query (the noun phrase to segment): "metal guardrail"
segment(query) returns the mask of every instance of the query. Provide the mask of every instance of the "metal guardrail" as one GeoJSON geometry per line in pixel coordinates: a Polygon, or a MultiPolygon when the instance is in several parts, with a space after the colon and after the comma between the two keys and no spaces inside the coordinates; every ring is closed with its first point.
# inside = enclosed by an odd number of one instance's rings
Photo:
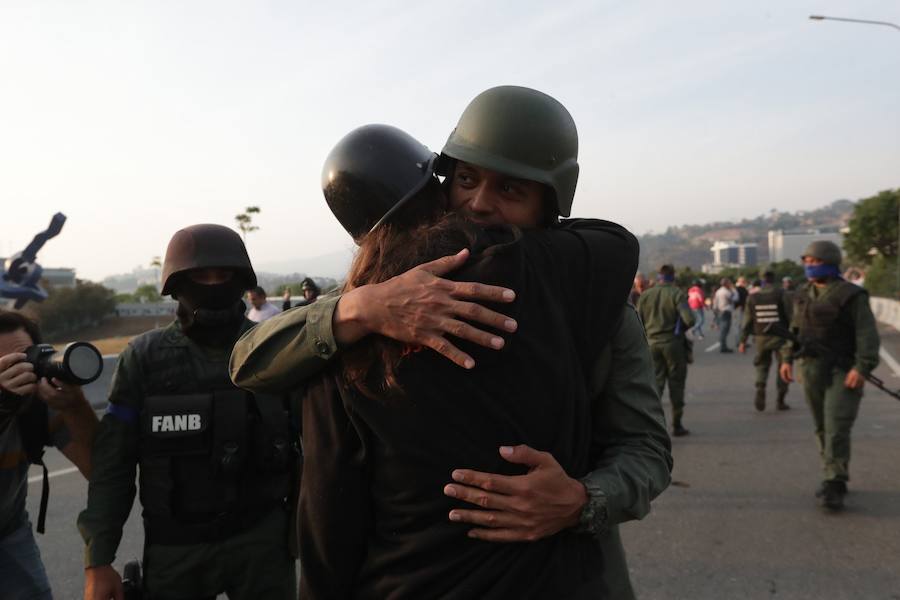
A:
{"type": "Polygon", "coordinates": [[[896,329],[900,330],[900,301],[888,298],[878,297],[870,297],[870,306],[877,321],[890,326],[896,329]]]}

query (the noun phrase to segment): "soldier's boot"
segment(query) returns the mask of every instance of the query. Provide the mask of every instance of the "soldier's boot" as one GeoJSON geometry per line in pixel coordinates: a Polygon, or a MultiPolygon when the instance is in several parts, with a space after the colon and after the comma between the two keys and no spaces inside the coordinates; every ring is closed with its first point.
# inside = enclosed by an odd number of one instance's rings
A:
{"type": "Polygon", "coordinates": [[[779,392],[777,399],[777,410],[782,411],[786,410],[790,410],[791,407],[786,403],[785,399],[787,392],[779,392]]]}
{"type": "Polygon", "coordinates": [[[764,411],[766,406],[766,391],[764,387],[757,387],[756,393],[754,401],[754,405],[757,411],[764,411]]]}
{"type": "Polygon", "coordinates": [[[690,431],[683,426],[681,420],[680,416],[673,419],[672,436],[676,437],[680,437],[685,436],[690,434],[690,431]]]}
{"type": "Polygon", "coordinates": [[[816,497],[820,499],[821,506],[830,510],[839,511],[844,508],[844,497],[847,492],[846,482],[833,480],[824,481],[816,493],[816,497]]]}

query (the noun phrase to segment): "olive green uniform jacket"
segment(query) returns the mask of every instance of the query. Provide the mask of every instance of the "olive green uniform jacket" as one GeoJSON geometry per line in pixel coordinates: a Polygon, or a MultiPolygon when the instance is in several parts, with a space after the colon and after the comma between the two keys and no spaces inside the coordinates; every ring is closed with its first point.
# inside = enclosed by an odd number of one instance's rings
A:
{"type": "MultiPolygon", "coordinates": [[[[826,357],[803,357],[800,371],[807,403],[811,409],[825,480],[849,481],[850,442],[851,430],[857,416],[863,393],[862,389],[850,390],[843,385],[849,368],[834,364],[833,360],[826,357]]],[[[841,309],[849,317],[855,337],[855,352],[852,358],[852,367],[864,376],[872,372],[878,364],[880,341],[874,316],[869,305],[868,294],[861,292],[850,299],[841,309]]],[[[841,281],[833,279],[823,288],[810,284],[797,290],[796,294],[808,294],[813,300],[821,300],[834,292],[841,281]]],[[[782,348],[782,361],[790,363],[795,359],[796,345],[791,341],[787,341],[782,348]]],[[[794,310],[791,326],[791,330],[797,330],[801,316],[794,310]]]]}
{"type": "MultiPolygon", "coordinates": [[[[589,501],[582,514],[582,521],[604,547],[607,584],[617,598],[633,598],[625,557],[617,525],[625,521],[642,518],[650,511],[650,502],[669,485],[672,466],[671,443],[666,431],[662,409],[655,387],[652,361],[643,328],[633,307],[627,305],[610,341],[591,372],[590,389],[593,400],[592,418],[594,422],[592,448],[596,469],[582,480],[589,494],[589,501]]],[[[332,319],[339,297],[321,298],[313,305],[295,308],[264,322],[246,333],[235,345],[231,360],[231,376],[237,386],[258,392],[279,393],[299,386],[306,379],[322,370],[338,351],[332,328],[332,319]]]]}
{"type": "Polygon", "coordinates": [[[685,390],[689,358],[692,342],[685,337],[685,332],[694,325],[695,321],[693,313],[688,306],[686,294],[678,287],[670,283],[660,283],[641,294],[638,304],[637,310],[647,332],[654,369],[658,393],[661,397],[668,382],[672,409],[673,426],[680,425],[685,405],[685,390]]]}
{"type": "Polygon", "coordinates": [[[637,309],[647,333],[648,340],[651,345],[672,343],[677,337],[683,337],[684,333],[694,325],[694,316],[688,305],[686,294],[677,286],[667,283],[662,283],[650,288],[641,295],[637,305],[637,309]]]}

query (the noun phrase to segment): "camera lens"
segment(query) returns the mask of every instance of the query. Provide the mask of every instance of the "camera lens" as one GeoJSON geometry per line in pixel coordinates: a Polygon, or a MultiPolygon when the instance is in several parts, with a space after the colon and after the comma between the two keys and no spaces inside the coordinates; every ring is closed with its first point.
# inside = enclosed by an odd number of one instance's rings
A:
{"type": "Polygon", "coordinates": [[[75,342],[67,346],[64,353],[63,363],[65,368],[78,383],[82,385],[89,383],[97,379],[102,372],[103,364],[102,357],[97,349],[91,344],[84,342],[75,342]]]}

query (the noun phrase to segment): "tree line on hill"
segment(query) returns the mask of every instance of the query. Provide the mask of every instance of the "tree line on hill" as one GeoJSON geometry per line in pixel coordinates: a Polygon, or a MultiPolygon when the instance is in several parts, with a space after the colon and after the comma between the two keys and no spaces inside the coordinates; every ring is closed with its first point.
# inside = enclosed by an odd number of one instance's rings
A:
{"type": "Polygon", "coordinates": [[[900,292],[900,278],[898,274],[898,221],[900,217],[900,188],[882,191],[871,197],[862,199],[855,203],[847,200],[838,200],[824,208],[791,214],[778,212],[773,209],[769,214],[736,222],[720,222],[704,225],[691,225],[669,228],[663,233],[640,236],[642,272],[651,276],[662,263],[674,264],[678,269],[677,283],[684,285],[696,279],[716,281],[723,277],[735,278],[742,275],[751,280],[759,278],[762,271],[773,270],[778,278],[790,276],[797,281],[803,281],[803,271],[800,265],[792,261],[768,264],[767,235],[768,230],[787,230],[803,228],[838,229],[846,225],[849,229],[844,238],[844,268],[855,267],[865,273],[865,286],[872,295],[896,298],[900,292]],[[760,265],[751,267],[729,268],[714,276],[700,272],[699,267],[710,260],[710,245],[720,231],[724,240],[759,243],[760,265]]]}

